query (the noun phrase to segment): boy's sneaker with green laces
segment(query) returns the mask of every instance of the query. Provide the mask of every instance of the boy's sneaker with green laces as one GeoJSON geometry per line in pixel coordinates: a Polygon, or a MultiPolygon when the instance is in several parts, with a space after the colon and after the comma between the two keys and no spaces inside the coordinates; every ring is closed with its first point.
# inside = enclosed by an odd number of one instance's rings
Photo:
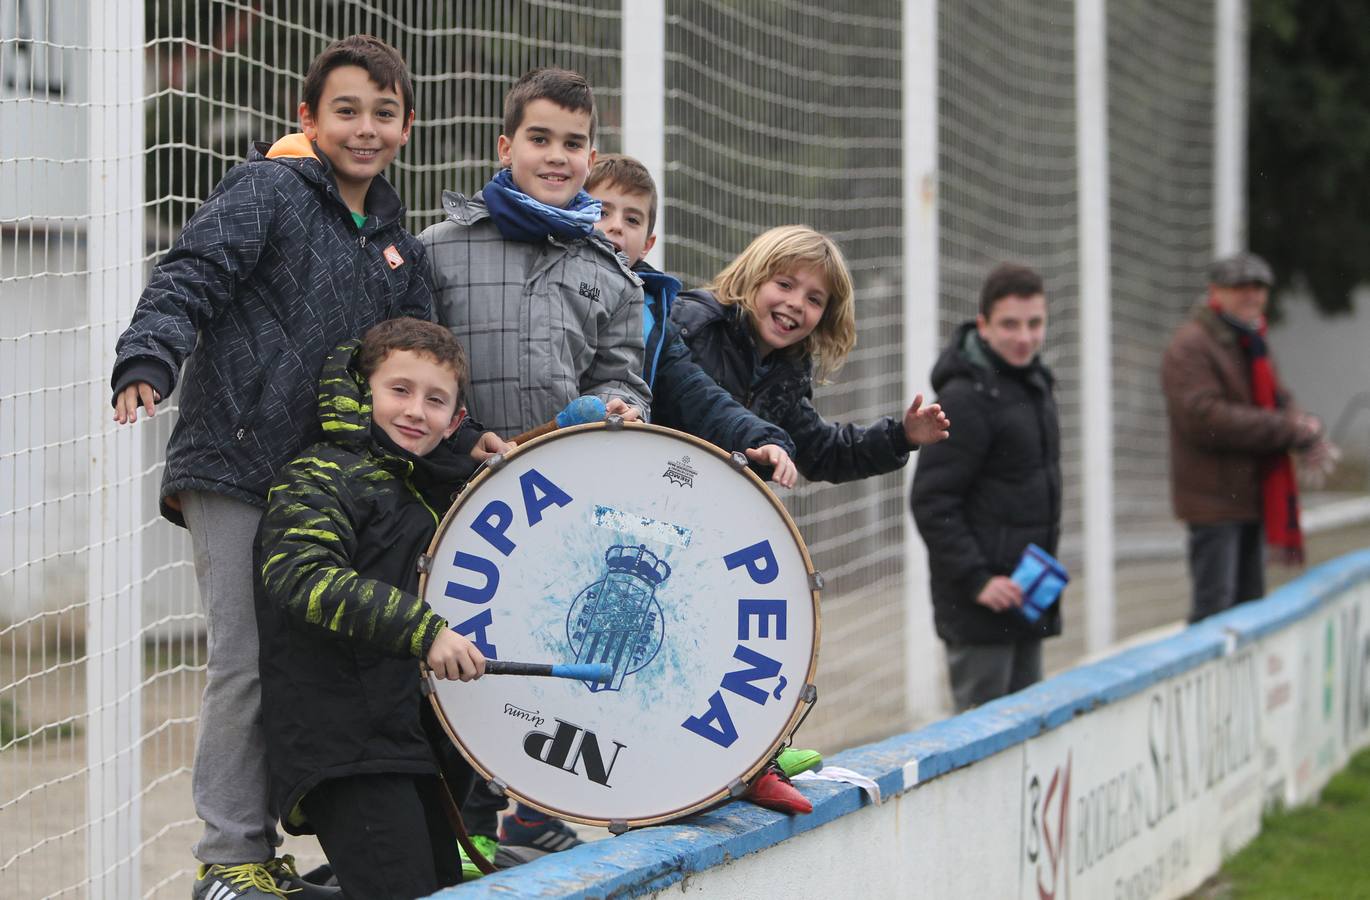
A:
{"type": "MultiPolygon", "coordinates": [[[[472,834],[470,840],[487,861],[493,862],[499,847],[499,842],[495,839],[484,835],[472,834]]],[[[470,857],[465,847],[459,844],[458,846],[462,868],[463,881],[470,881],[481,878],[484,874],[470,857]]]]}
{"type": "Polygon", "coordinates": [[[805,749],[787,748],[778,753],[775,761],[777,766],[787,778],[792,778],[796,775],[806,771],[815,771],[822,768],[822,758],[818,751],[805,749]]]}
{"type": "Polygon", "coordinates": [[[197,871],[197,878],[192,889],[192,900],[262,900],[268,898],[286,900],[289,896],[274,878],[266,863],[258,862],[234,865],[214,864],[201,864],[197,871]]]}
{"type": "Polygon", "coordinates": [[[341,888],[312,882],[304,878],[297,870],[294,857],[287,853],[263,864],[283,892],[293,900],[335,900],[342,897],[341,888]]]}

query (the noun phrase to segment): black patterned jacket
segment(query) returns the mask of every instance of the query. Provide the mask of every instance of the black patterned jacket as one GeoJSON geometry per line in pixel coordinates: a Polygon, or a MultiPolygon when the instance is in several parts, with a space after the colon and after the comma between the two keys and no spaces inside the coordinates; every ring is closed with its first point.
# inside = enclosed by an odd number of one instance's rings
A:
{"type": "Polygon", "coordinates": [[[427,548],[454,495],[476,468],[473,460],[446,441],[421,459],[399,448],[371,423],[371,398],[366,382],[354,368],[355,340],[339,348],[327,362],[318,390],[318,415],[326,441],[311,446],[284,467],[272,488],[255,544],[254,562],[263,716],[274,805],[291,834],[311,830],[296,804],[319,781],[347,775],[384,772],[423,774],[436,772],[433,755],[420,724],[420,664],[445,621],[418,594],[417,558],[427,548]]]}
{"type": "Polygon", "coordinates": [[[161,493],[164,516],[181,525],[179,514],[164,501],[180,491],[213,491],[261,507],[274,472],[316,437],[315,384],[324,359],[334,347],[380,321],[401,316],[432,319],[431,296],[421,244],[403,228],[404,207],[384,177],[375,178],[366,199],[367,219],[359,231],[337,189],[329,163],[303,135],[290,135],[269,148],[259,143],[246,161],[232,168],[186,225],[172,249],[156,264],[128,327],[117,343],[112,383],[116,392],[137,381],[146,381],[167,399],[185,363],[179,399],[180,415],[169,441],[161,493]]]}
{"type": "Polygon", "coordinates": [[[885,416],[867,426],[826,421],[813,406],[813,374],[809,357],[777,352],[765,376],[755,377],[760,360],[744,308],[720,304],[708,290],[682,292],[676,299],[671,314],[696,362],[739,402],[757,416],[786,430],[796,448],[793,458],[798,470],[810,481],[843,482],[891,472],[903,467],[915,446],[908,443],[901,420],[885,416]]]}

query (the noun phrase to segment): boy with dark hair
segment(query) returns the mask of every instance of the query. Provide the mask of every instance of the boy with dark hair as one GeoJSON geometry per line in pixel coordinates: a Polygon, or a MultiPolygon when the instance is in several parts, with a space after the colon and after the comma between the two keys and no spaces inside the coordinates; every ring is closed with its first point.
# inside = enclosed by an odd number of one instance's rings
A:
{"type": "MultiPolygon", "coordinates": [[[[450,328],[469,353],[473,371],[467,402],[471,416],[507,439],[547,422],[579,395],[599,396],[609,412],[630,419],[646,417],[651,393],[643,379],[642,286],[605,237],[595,231],[601,207],[582,190],[596,155],[593,145],[596,127],[594,96],[584,76],[564,69],[544,68],[525,73],[505,97],[503,129],[496,147],[502,169],[473,197],[445,191],[442,203],[448,218],[421,233],[434,288],[438,321],[450,328]]],[[[521,803],[505,824],[505,843],[560,851],[580,843],[572,828],[521,803]]],[[[494,855],[494,813],[506,803],[478,784],[466,806],[471,834],[494,855]]]]}
{"type": "Polygon", "coordinates": [[[423,727],[418,660],[425,660],[436,677],[469,680],[484,673],[484,657],[468,639],[455,633],[418,595],[417,560],[432,540],[444,511],[477,464],[448,441],[464,414],[458,398],[467,363],[461,347],[443,326],[415,319],[395,319],[370,328],[362,341],[345,343],[327,360],[318,387],[318,409],[324,437],[285,466],[272,488],[255,546],[256,612],[261,644],[262,703],[273,800],[291,834],[316,833],[346,896],[403,900],[426,895],[461,880],[454,833],[442,808],[438,768],[423,727]]]}
{"type": "Polygon", "coordinates": [[[954,704],[958,713],[1029,686],[1042,678],[1042,639],[1061,633],[1060,601],[1034,622],[1019,614],[1024,595],[1010,576],[1030,542],[1055,555],[1060,533],[1061,503],[1060,436],[1053,375],[1039,357],[1047,329],[1047,301],[1041,276],[1026,266],[1004,262],[988,275],[982,289],[977,320],[961,324],[932,370],[932,385],[945,412],[955,423],[948,440],[921,448],[910,501],[917,528],[928,548],[935,629],[945,645],[954,704]]]}
{"type": "Polygon", "coordinates": [[[402,315],[431,318],[431,298],[421,244],[402,227],[404,208],[382,173],[407,141],[414,115],[412,86],[402,57],[382,41],[362,35],[335,42],[311,64],[298,114],[303,132],[255,147],[245,162],[232,168],[187,223],[172,249],[155,267],[128,328],[119,340],[112,381],[116,422],[131,422],[170,394],[185,363],[179,418],[169,442],[160,499],[165,517],[190,529],[208,636],[207,679],[201,710],[191,790],[205,831],[194,852],[201,862],[192,895],[268,896],[303,887],[289,858],[272,859],[280,842],[274,810],[269,807],[258,681],[257,638],[250,593],[252,543],[273,473],[318,434],[314,412],[317,374],[328,351],[377,322],[402,315]]]}
{"type": "Polygon", "coordinates": [[[442,200],[448,219],[423,231],[439,321],[448,326],[468,350],[474,366],[469,402],[471,415],[500,436],[511,437],[548,421],[579,395],[597,395],[611,412],[633,417],[647,412],[650,393],[642,378],[642,294],[639,280],[618,258],[611,243],[595,232],[600,206],[582,190],[594,158],[595,112],[592,90],[580,74],[559,69],[537,69],[523,76],[506,96],[504,128],[496,146],[502,169],[472,198],[446,191],[442,200]]]}
{"type": "Polygon", "coordinates": [[[654,180],[642,162],[619,153],[599,156],[586,182],[586,191],[602,204],[599,230],[611,241],[643,283],[645,300],[643,322],[645,349],[643,377],[652,391],[652,421],[694,434],[726,450],[743,452],[755,463],[770,470],[773,481],[792,487],[798,472],[790,458],[795,446],[786,431],[753,415],[697,365],[670,317],[670,309],[681,282],[649,265],[644,258],[656,242],[655,225],[658,199],[654,180]]]}

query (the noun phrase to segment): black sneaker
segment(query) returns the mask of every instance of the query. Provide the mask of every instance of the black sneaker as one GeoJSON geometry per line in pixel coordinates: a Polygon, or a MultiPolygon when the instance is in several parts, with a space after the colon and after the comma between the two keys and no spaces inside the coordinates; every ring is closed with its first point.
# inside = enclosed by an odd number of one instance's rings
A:
{"type": "Polygon", "coordinates": [[[501,845],[526,847],[547,852],[557,852],[569,849],[584,843],[567,823],[553,817],[546,817],[539,819],[524,819],[516,813],[504,817],[499,836],[501,845]]]}

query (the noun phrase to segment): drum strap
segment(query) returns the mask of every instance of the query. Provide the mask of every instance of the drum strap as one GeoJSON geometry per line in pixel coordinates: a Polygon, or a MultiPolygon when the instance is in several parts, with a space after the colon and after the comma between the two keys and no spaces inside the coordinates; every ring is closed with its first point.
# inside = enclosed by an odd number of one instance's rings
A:
{"type": "Polygon", "coordinates": [[[441,799],[449,821],[460,845],[479,870],[488,876],[496,871],[492,861],[487,859],[473,843],[466,828],[458,805],[455,801],[445,778],[439,773],[439,779],[441,786],[441,799]]]}

